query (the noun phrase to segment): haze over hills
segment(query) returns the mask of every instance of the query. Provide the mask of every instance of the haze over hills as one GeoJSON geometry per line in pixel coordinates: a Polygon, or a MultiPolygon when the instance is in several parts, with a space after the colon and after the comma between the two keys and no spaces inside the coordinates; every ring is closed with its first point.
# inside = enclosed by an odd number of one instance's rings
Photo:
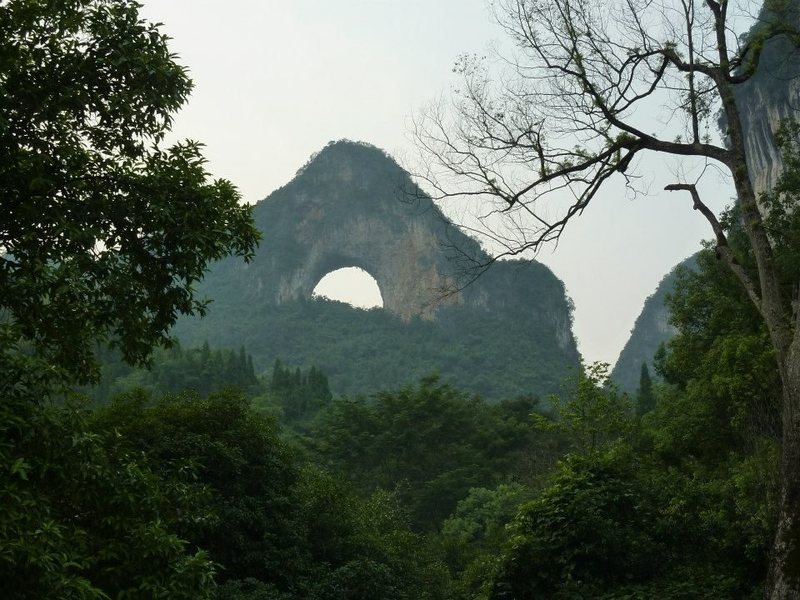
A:
{"type": "Polygon", "coordinates": [[[213,265],[199,292],[214,300],[205,319],[181,320],[174,333],[186,345],[209,344],[236,349],[244,345],[262,372],[277,358],[290,365],[318,367],[328,374],[333,392],[352,394],[392,387],[436,371],[468,390],[494,400],[528,394],[543,395],[557,391],[564,377],[580,362],[571,328],[571,308],[561,282],[542,263],[523,261],[500,261],[470,284],[468,268],[490,260],[476,242],[448,223],[435,205],[385,152],[366,144],[344,141],[329,144],[306,164],[292,181],[257,204],[253,213],[263,238],[255,260],[249,266],[231,258],[213,265]],[[329,272],[348,266],[361,267],[376,279],[384,301],[384,309],[360,310],[341,303],[311,298],[316,284],[329,272]]]}

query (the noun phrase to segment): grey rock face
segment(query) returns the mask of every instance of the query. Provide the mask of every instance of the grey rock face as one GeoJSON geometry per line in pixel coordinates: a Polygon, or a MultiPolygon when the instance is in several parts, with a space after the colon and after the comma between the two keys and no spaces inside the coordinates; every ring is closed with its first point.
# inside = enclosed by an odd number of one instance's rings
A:
{"type": "MultiPolygon", "coordinates": [[[[746,137],[746,154],[747,162],[757,195],[772,188],[783,168],[783,163],[775,141],[775,134],[784,119],[800,119],[800,50],[787,38],[783,36],[771,40],[765,45],[756,73],[745,82],[736,86],[735,95],[746,137]]],[[[779,16],[762,9],[758,21],[763,22],[776,19],[800,30],[800,9],[797,2],[789,2],[779,16]]]]}
{"type": "Polygon", "coordinates": [[[457,285],[439,241],[443,223],[443,217],[426,198],[417,198],[401,171],[379,162],[390,160],[377,151],[354,144],[339,143],[324,150],[299,174],[300,187],[293,182],[258,205],[256,212],[257,224],[264,234],[263,254],[270,262],[256,265],[262,287],[257,300],[283,303],[311,297],[314,288],[324,275],[339,268],[351,266],[362,268],[374,277],[380,289],[386,309],[406,320],[416,317],[431,319],[442,304],[464,301],[460,294],[446,295],[446,291],[457,285]]]}
{"type": "Polygon", "coordinates": [[[465,270],[474,262],[484,263],[489,259],[476,242],[448,223],[433,202],[412,184],[407,174],[378,149],[354,142],[338,142],[328,146],[311,160],[291,183],[272,194],[254,208],[256,223],[263,236],[257,259],[250,265],[237,268],[249,270],[246,288],[241,292],[250,302],[279,304],[310,298],[318,282],[330,271],[351,266],[362,268],[375,278],[382,295],[385,308],[405,320],[416,318],[432,320],[443,306],[458,304],[481,310],[502,310],[509,307],[528,307],[546,318],[559,319],[558,326],[563,345],[573,343],[571,335],[564,332],[564,319],[550,314],[553,308],[526,285],[533,272],[524,265],[512,261],[495,264],[488,273],[462,289],[468,275],[465,270]]]}

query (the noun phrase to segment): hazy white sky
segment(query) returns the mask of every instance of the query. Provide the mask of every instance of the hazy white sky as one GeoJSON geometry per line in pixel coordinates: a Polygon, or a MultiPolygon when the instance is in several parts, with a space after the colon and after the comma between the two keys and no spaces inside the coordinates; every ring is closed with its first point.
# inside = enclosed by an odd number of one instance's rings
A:
{"type": "MultiPolygon", "coordinates": [[[[369,142],[402,159],[414,153],[408,133],[410,115],[457,83],[451,70],[460,53],[487,54],[501,35],[482,0],[189,0],[144,0],[143,17],[163,24],[181,63],[189,67],[195,86],[194,94],[175,122],[175,135],[204,141],[211,173],[234,181],[248,202],[256,202],[290,180],[307,159],[331,140],[345,138],[369,142]]],[[[654,193],[646,197],[628,198],[622,186],[608,188],[566,232],[557,248],[538,255],[564,282],[576,306],[574,330],[585,360],[615,361],[646,298],[670,268],[699,248],[699,240],[710,237],[706,221],[691,209],[688,196],[660,192],[676,168],[671,159],[654,157],[639,166],[654,193]]],[[[713,174],[706,183],[706,201],[718,209],[729,202],[728,186],[713,174]]]]}

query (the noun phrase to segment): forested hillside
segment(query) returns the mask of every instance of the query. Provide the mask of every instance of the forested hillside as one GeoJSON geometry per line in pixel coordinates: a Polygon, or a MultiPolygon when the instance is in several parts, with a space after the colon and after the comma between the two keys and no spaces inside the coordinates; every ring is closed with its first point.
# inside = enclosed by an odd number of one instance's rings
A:
{"type": "Polygon", "coordinates": [[[246,354],[243,348],[236,352],[211,348],[206,343],[202,347],[185,349],[178,345],[168,349],[155,350],[150,368],[132,366],[124,361],[118,353],[107,349],[98,351],[99,379],[95,385],[82,387],[81,391],[95,404],[106,402],[111,398],[134,389],[141,389],[150,392],[168,393],[192,390],[204,398],[211,393],[233,388],[253,394],[259,392],[264,386],[255,373],[252,357],[246,354]]]}
{"type": "Polygon", "coordinates": [[[319,299],[312,299],[263,308],[229,323],[227,332],[213,337],[219,344],[240,343],[253,357],[257,372],[262,373],[277,359],[306,368],[315,364],[330,377],[332,390],[336,393],[350,395],[394,387],[436,371],[446,380],[494,401],[519,395],[538,394],[543,397],[558,390],[562,379],[569,371],[572,361],[565,363],[562,355],[540,341],[550,335],[546,328],[531,327],[523,332],[514,327],[514,319],[502,314],[487,313],[479,319],[472,318],[472,312],[456,307],[445,308],[436,322],[417,319],[406,322],[382,309],[360,310],[343,303],[319,299]],[[508,347],[516,349],[509,355],[508,347]]]}

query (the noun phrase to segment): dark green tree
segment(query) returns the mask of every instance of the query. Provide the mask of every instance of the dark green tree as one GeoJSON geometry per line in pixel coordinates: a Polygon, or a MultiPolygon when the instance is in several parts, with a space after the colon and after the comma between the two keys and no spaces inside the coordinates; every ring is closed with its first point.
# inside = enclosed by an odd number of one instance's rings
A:
{"type": "Polygon", "coordinates": [[[0,207],[4,216],[0,224],[0,309],[6,316],[2,326],[25,338],[39,355],[47,357],[81,381],[91,377],[93,348],[99,340],[118,347],[128,361],[145,360],[154,344],[169,343],[169,330],[179,315],[203,311],[204,303],[192,290],[209,262],[231,253],[251,258],[258,236],[251,219],[250,208],[239,203],[239,193],[229,181],[208,179],[200,144],[189,140],[165,148],[162,142],[176,112],[185,102],[193,86],[185,68],[175,62],[164,34],[138,17],[139,4],[128,0],[10,0],[0,5],[0,207]]]}
{"type": "Polygon", "coordinates": [[[280,360],[276,359],[273,365],[268,387],[273,404],[279,407],[283,422],[297,429],[305,429],[321,408],[330,403],[332,396],[329,388],[327,376],[313,365],[306,373],[297,368],[292,370],[284,366],[280,360]]]}
{"type": "Polygon", "coordinates": [[[239,194],[229,181],[210,181],[198,143],[187,141],[165,148],[163,138],[191,89],[191,79],[169,50],[164,34],[138,17],[139,3],[128,0],[7,0],[0,3],[0,243],[0,392],[1,396],[0,493],[4,509],[0,513],[0,578],[10,587],[4,597],[55,597],[202,598],[211,594],[212,565],[200,554],[190,553],[173,528],[178,519],[199,517],[191,503],[175,503],[182,516],[171,519],[168,489],[137,456],[117,453],[112,431],[91,435],[73,409],[46,406],[61,397],[67,383],[91,381],[96,377],[95,349],[100,342],[118,348],[127,361],[145,362],[155,344],[169,344],[169,330],[180,314],[202,312],[205,303],[192,290],[209,262],[229,254],[251,257],[258,237],[248,207],[239,204],[239,194]]]}
{"type": "Polygon", "coordinates": [[[651,576],[659,558],[648,522],[651,518],[645,490],[634,476],[629,461],[616,460],[609,455],[596,454],[591,456],[573,456],[561,463],[552,484],[534,500],[522,505],[512,525],[506,552],[501,561],[490,598],[496,599],[532,600],[540,598],[571,600],[582,598],[600,598],[611,589],[651,576]]]}
{"type": "Polygon", "coordinates": [[[175,533],[190,523],[198,524],[212,522],[203,491],[189,486],[185,474],[167,481],[158,476],[139,452],[131,452],[115,430],[92,430],[83,411],[47,404],[53,397],[52,369],[43,360],[0,352],[0,509],[0,597],[11,599],[70,598],[90,599],[123,598],[142,600],[163,597],[188,600],[211,597],[214,569],[206,553],[188,545],[175,533]]]}
{"type": "Polygon", "coordinates": [[[602,452],[621,440],[630,432],[633,426],[631,402],[626,394],[621,394],[608,379],[608,363],[592,363],[586,367],[585,372],[579,372],[566,382],[564,398],[556,396],[550,397],[553,407],[554,419],[549,419],[537,414],[532,415],[538,427],[543,430],[561,432],[569,441],[573,452],[586,456],[602,452]]]}
{"type": "Polygon", "coordinates": [[[508,526],[517,513],[520,504],[531,499],[535,494],[532,489],[515,482],[501,484],[494,489],[472,488],[466,497],[459,501],[455,511],[442,523],[441,532],[437,539],[459,586],[459,597],[472,598],[484,598],[491,586],[497,557],[501,555],[508,540],[510,531],[508,526]]]}
{"type": "Polygon", "coordinates": [[[324,412],[308,435],[310,447],[321,464],[349,478],[365,496],[378,488],[396,491],[410,513],[412,526],[419,531],[434,531],[473,487],[492,487],[510,478],[526,479],[552,462],[555,451],[552,437],[536,431],[528,414],[536,408],[534,403],[503,403],[491,406],[440,381],[437,376],[429,376],[416,385],[409,385],[398,390],[380,392],[370,399],[338,399],[324,412]]]}
{"type": "Polygon", "coordinates": [[[203,396],[225,389],[234,388],[250,393],[258,393],[263,387],[254,372],[252,362],[247,354],[241,349],[238,353],[225,349],[218,349],[213,352],[199,348],[184,348],[178,344],[170,348],[155,350],[149,368],[133,366],[124,362],[118,352],[105,350],[98,352],[100,367],[100,380],[96,385],[81,387],[82,391],[96,404],[105,404],[116,395],[138,388],[159,393],[194,391],[203,396]]]}
{"type": "Polygon", "coordinates": [[[225,566],[218,580],[255,578],[288,589],[298,556],[296,550],[302,535],[293,490],[298,478],[298,470],[287,448],[278,440],[275,423],[251,409],[249,401],[239,393],[227,392],[213,394],[204,400],[194,393],[167,395],[154,402],[143,392],[133,392],[119,398],[109,406],[98,410],[93,422],[99,431],[118,431],[133,452],[145,452],[166,480],[174,479],[185,469],[192,466],[197,478],[197,486],[209,488],[212,493],[208,510],[217,516],[216,522],[198,522],[196,526],[186,525],[180,532],[195,545],[208,551],[213,560],[225,566]]]}
{"type": "Polygon", "coordinates": [[[636,415],[641,416],[652,410],[655,405],[655,399],[652,381],[647,363],[642,363],[639,386],[636,396],[636,415]]]}
{"type": "Polygon", "coordinates": [[[259,412],[240,393],[222,392],[203,399],[194,394],[167,395],[156,400],[136,391],[97,411],[93,424],[99,431],[115,431],[131,453],[144,453],[166,482],[184,478],[183,485],[198,494],[208,490],[205,507],[215,520],[185,520],[179,532],[195,546],[206,549],[211,559],[218,563],[219,598],[308,600],[441,598],[446,574],[418,537],[408,530],[405,514],[393,495],[381,492],[360,500],[346,482],[302,463],[282,439],[275,421],[259,412]]]}

